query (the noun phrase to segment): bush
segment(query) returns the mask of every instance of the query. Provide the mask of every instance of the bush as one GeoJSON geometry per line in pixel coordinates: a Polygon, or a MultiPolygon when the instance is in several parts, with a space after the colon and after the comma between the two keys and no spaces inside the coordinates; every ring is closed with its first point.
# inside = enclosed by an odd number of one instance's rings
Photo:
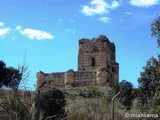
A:
{"type": "Polygon", "coordinates": [[[66,117],[65,108],[66,102],[64,94],[59,90],[55,88],[53,88],[47,91],[42,92],[41,95],[40,101],[40,105],[42,112],[43,113],[41,117],[43,118],[41,119],[57,120],[59,120],[65,117],[66,117]]]}

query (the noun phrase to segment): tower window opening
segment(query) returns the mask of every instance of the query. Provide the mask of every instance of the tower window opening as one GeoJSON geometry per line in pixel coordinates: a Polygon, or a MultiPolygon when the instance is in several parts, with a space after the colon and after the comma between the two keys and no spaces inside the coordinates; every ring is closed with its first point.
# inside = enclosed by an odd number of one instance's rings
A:
{"type": "Polygon", "coordinates": [[[112,68],[112,72],[115,72],[117,70],[114,68],[112,68]]]}
{"type": "Polygon", "coordinates": [[[92,66],[95,66],[95,60],[96,59],[92,58],[92,66]]]}
{"type": "Polygon", "coordinates": [[[107,68],[110,69],[110,65],[108,64],[107,63],[107,68]]]}

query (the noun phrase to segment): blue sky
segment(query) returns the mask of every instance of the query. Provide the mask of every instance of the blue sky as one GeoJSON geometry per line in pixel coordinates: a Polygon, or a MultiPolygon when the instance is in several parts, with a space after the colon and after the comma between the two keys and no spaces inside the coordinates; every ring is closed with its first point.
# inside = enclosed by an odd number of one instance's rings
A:
{"type": "Polygon", "coordinates": [[[78,40],[82,38],[89,38],[98,37],[100,33],[106,35],[116,46],[116,55],[117,61],[120,65],[120,81],[124,79],[133,83],[134,87],[138,86],[137,80],[140,75],[143,66],[145,66],[147,60],[152,56],[156,57],[159,50],[157,47],[156,39],[151,37],[150,26],[156,16],[160,14],[160,0],[0,0],[0,59],[4,61],[9,66],[17,67],[23,64],[23,60],[26,52],[26,63],[31,71],[31,78],[28,83],[28,87],[34,89],[34,85],[36,84],[36,72],[41,70],[45,72],[63,72],[72,69],[77,70],[78,58],[77,60],[78,50],[78,40]]]}

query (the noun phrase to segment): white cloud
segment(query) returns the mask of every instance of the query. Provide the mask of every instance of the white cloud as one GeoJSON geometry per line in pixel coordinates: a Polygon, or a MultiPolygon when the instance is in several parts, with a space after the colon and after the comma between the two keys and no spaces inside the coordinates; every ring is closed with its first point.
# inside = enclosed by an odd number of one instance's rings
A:
{"type": "Polygon", "coordinates": [[[99,21],[106,23],[110,22],[112,20],[108,17],[101,17],[100,16],[99,21]]]}
{"type": "Polygon", "coordinates": [[[119,2],[118,2],[114,0],[111,5],[110,8],[113,9],[114,9],[120,6],[119,2]]]}
{"type": "Polygon", "coordinates": [[[87,15],[92,16],[90,15],[99,14],[103,14],[107,12],[106,7],[108,4],[103,0],[92,0],[90,4],[92,5],[90,6],[84,5],[82,11],[84,13],[87,15]]]}
{"type": "Polygon", "coordinates": [[[88,4],[90,5],[84,5],[81,11],[83,13],[89,16],[96,15],[97,14],[101,15],[107,13],[110,9],[114,9],[118,7],[120,4],[115,0],[113,1],[111,5],[110,5],[106,2],[104,1],[106,0],[93,0],[88,4]]]}
{"type": "Polygon", "coordinates": [[[21,26],[17,26],[16,29],[16,30],[20,30],[21,28],[21,26]]]}
{"type": "Polygon", "coordinates": [[[129,12],[126,12],[126,14],[131,15],[133,13],[129,12]]]}
{"type": "Polygon", "coordinates": [[[0,21],[0,27],[4,26],[4,23],[0,21]]]}
{"type": "Polygon", "coordinates": [[[148,7],[154,5],[156,5],[160,3],[160,0],[130,0],[130,4],[134,6],[141,7],[148,7]]]}
{"type": "Polygon", "coordinates": [[[75,35],[76,33],[76,29],[66,29],[65,32],[68,33],[75,35]]]}
{"type": "Polygon", "coordinates": [[[2,28],[4,29],[0,29],[0,36],[2,36],[8,33],[10,30],[9,28],[2,28]]]}
{"type": "Polygon", "coordinates": [[[0,28],[1,26],[0,32],[0,36],[4,36],[5,34],[9,33],[11,29],[3,26],[5,26],[5,24],[4,23],[0,21],[0,28]]]}
{"type": "Polygon", "coordinates": [[[23,35],[25,35],[30,39],[35,39],[39,40],[46,39],[52,39],[55,37],[49,33],[48,33],[45,31],[37,30],[28,28],[23,30],[22,30],[19,32],[23,35]]]}

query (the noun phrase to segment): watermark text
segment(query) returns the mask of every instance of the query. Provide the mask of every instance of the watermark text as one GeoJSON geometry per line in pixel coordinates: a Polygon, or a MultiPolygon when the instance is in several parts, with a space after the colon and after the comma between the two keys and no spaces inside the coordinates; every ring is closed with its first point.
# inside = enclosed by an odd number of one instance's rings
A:
{"type": "Polygon", "coordinates": [[[125,113],[125,117],[128,118],[158,118],[158,114],[149,114],[135,113],[125,113]]]}

